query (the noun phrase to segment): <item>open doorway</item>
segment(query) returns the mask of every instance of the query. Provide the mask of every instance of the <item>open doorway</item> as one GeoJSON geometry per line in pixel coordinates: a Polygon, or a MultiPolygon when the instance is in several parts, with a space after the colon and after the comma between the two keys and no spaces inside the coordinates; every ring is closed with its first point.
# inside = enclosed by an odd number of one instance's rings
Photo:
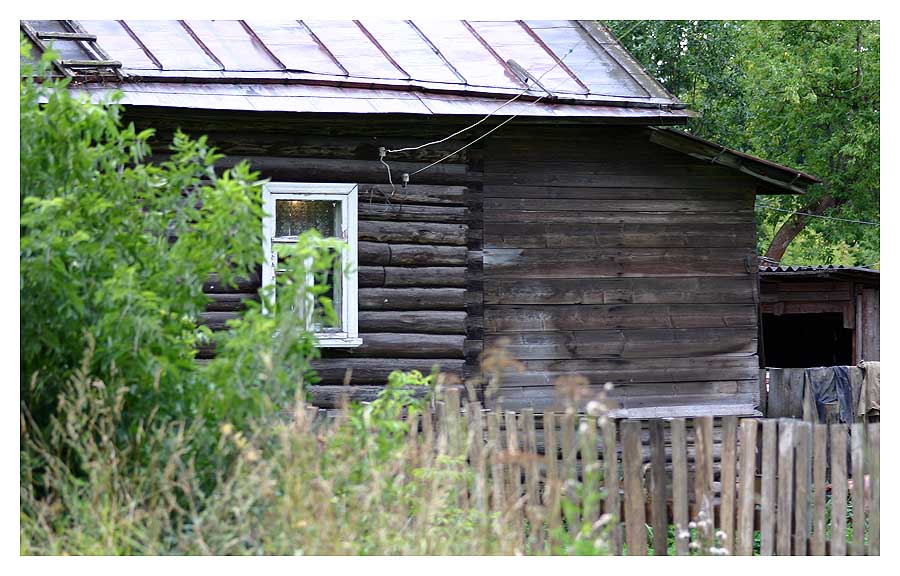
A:
{"type": "Polygon", "coordinates": [[[844,327],[842,313],[806,313],[804,314],[763,314],[763,337],[765,360],[768,367],[791,368],[848,365],[852,364],[852,345],[853,331],[844,327]]]}

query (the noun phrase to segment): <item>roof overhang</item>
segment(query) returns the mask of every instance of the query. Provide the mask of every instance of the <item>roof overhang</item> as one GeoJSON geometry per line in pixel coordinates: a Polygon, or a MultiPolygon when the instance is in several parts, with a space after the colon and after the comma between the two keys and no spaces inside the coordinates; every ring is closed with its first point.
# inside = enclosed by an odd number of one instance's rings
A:
{"type": "Polygon", "coordinates": [[[731,168],[761,181],[758,194],[805,194],[808,186],[822,182],[822,180],[809,174],[731,149],[680,130],[651,128],[650,140],[657,144],[708,162],[731,168]]]}

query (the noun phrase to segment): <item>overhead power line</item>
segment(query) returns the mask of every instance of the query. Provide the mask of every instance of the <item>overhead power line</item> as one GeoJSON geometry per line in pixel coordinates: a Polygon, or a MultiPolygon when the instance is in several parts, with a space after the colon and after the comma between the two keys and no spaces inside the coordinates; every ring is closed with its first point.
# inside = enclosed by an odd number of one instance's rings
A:
{"type": "Polygon", "coordinates": [[[764,204],[760,204],[757,208],[761,208],[784,213],[788,213],[792,215],[800,215],[827,220],[868,225],[880,226],[879,222],[866,221],[840,218],[815,214],[812,213],[795,211],[787,209],[782,209],[764,204]]]}

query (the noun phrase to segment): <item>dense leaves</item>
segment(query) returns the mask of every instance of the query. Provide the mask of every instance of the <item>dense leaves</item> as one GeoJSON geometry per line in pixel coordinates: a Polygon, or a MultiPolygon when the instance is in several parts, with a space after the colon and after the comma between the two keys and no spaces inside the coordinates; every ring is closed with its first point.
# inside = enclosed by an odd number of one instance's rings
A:
{"type": "MultiPolygon", "coordinates": [[[[880,168],[880,23],[855,21],[612,21],[607,23],[652,75],[703,116],[689,123],[688,130],[734,148],[822,177],[826,183],[812,187],[807,195],[764,198],[759,200],[760,253],[770,251],[773,239],[789,215],[764,206],[807,212],[813,209],[831,217],[878,222],[879,218],[880,168]]],[[[877,266],[879,261],[879,227],[814,218],[799,219],[801,233],[795,237],[783,233],[780,239],[790,242],[782,261],[789,264],[828,263],[877,266]]]]}

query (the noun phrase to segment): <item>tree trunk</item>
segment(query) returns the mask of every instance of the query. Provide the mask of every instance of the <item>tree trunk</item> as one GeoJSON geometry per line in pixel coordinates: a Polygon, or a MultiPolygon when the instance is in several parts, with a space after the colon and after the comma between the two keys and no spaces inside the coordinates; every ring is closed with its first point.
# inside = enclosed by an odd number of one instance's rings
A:
{"type": "MultiPolygon", "coordinates": [[[[805,227],[810,217],[804,214],[794,213],[778,229],[764,256],[777,261],[781,260],[789,245],[805,227]]],[[[809,203],[797,211],[814,215],[821,215],[830,208],[837,207],[846,202],[845,200],[837,200],[830,194],[809,203]]]]}

